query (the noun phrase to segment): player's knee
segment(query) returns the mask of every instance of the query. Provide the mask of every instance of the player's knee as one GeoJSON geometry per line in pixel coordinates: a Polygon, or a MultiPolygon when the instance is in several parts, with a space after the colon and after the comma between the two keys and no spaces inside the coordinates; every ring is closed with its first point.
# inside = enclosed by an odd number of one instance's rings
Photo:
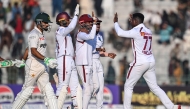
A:
{"type": "Polygon", "coordinates": [[[80,85],[78,85],[77,88],[77,92],[82,92],[82,89],[80,85]]]}
{"type": "Polygon", "coordinates": [[[86,87],[84,89],[84,94],[89,95],[91,95],[93,91],[94,90],[91,90],[90,86],[86,87]]]}
{"type": "Polygon", "coordinates": [[[54,96],[54,91],[50,83],[47,83],[45,87],[44,88],[43,92],[45,92],[45,94],[47,97],[51,97],[54,96]]]}
{"type": "Polygon", "coordinates": [[[160,90],[160,87],[157,85],[153,86],[149,86],[150,90],[155,93],[156,92],[158,91],[156,90],[160,90]]]}
{"type": "Polygon", "coordinates": [[[126,82],[124,86],[125,88],[126,89],[133,90],[134,86],[129,84],[126,84],[126,82]]]}
{"type": "Polygon", "coordinates": [[[63,86],[61,90],[61,93],[67,93],[68,91],[68,86],[63,86]]]}
{"type": "Polygon", "coordinates": [[[27,99],[28,99],[31,94],[33,93],[34,87],[33,86],[29,86],[29,87],[24,88],[21,94],[20,93],[20,98],[27,99]]]}

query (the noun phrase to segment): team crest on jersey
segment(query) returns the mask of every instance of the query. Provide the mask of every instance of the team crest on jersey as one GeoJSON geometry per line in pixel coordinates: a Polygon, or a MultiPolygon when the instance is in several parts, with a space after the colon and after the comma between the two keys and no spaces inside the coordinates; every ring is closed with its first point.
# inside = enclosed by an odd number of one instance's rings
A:
{"type": "Polygon", "coordinates": [[[99,41],[101,41],[101,39],[102,38],[98,37],[99,41]]]}

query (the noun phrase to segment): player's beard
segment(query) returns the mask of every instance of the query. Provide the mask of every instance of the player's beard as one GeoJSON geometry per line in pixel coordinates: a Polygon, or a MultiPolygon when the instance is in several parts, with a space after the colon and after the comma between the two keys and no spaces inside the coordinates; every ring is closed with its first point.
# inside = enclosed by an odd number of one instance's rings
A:
{"type": "Polygon", "coordinates": [[[64,20],[60,22],[61,24],[61,26],[66,27],[68,26],[69,22],[68,22],[65,20],[64,20]]]}
{"type": "Polygon", "coordinates": [[[50,32],[51,30],[51,25],[48,26],[42,29],[45,31],[50,32]]]}
{"type": "Polygon", "coordinates": [[[85,25],[85,28],[89,31],[91,31],[92,27],[90,24],[89,25],[85,25]]]}

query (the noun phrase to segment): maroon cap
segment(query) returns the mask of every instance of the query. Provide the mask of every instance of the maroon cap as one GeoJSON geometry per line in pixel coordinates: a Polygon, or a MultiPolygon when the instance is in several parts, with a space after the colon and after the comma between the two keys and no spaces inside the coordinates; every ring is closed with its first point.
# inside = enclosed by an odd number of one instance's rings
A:
{"type": "Polygon", "coordinates": [[[92,22],[93,22],[93,18],[88,14],[85,14],[81,15],[79,19],[79,23],[92,22]]]}
{"type": "Polygon", "coordinates": [[[56,18],[56,23],[57,23],[62,20],[68,20],[72,18],[67,14],[69,13],[66,12],[62,12],[58,14],[56,18]]]}

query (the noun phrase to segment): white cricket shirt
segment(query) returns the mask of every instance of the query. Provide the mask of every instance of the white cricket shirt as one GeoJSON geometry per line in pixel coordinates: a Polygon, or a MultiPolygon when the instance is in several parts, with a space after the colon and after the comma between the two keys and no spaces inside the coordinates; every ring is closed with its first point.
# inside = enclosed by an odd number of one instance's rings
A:
{"type": "MultiPolygon", "coordinates": [[[[37,48],[37,50],[41,55],[45,56],[46,52],[47,45],[45,39],[45,38],[41,31],[36,27],[29,33],[28,40],[28,46],[29,50],[28,54],[28,58],[30,58],[40,60],[38,58],[33,55],[32,56],[31,49],[32,48],[37,48]]],[[[41,59],[40,61],[42,61],[41,59]]]]}
{"type": "Polygon", "coordinates": [[[64,27],[60,26],[56,32],[56,38],[55,36],[56,44],[56,48],[55,50],[56,54],[56,58],[58,58],[64,55],[70,56],[74,56],[74,50],[73,46],[72,39],[71,35],[69,33],[75,28],[77,21],[77,17],[75,16],[72,20],[70,24],[69,23],[68,27],[64,27]]]}
{"type": "Polygon", "coordinates": [[[100,57],[99,51],[96,51],[96,48],[99,48],[103,46],[103,37],[98,33],[95,37],[92,42],[93,52],[93,59],[99,59],[100,57]]]}
{"type": "Polygon", "coordinates": [[[75,59],[76,65],[92,65],[92,49],[91,42],[90,40],[94,39],[96,31],[96,25],[93,25],[93,26],[89,34],[88,34],[84,32],[79,32],[76,37],[76,49],[75,54],[76,52],[76,57],[75,59]]]}
{"type": "Polygon", "coordinates": [[[122,37],[131,38],[132,46],[134,56],[134,60],[131,64],[130,62],[130,66],[139,65],[140,65],[147,62],[155,62],[154,55],[153,57],[152,50],[152,31],[151,33],[150,29],[146,28],[142,23],[131,29],[132,30],[125,31],[120,28],[118,23],[117,22],[113,25],[115,25],[115,29],[118,36],[122,37]]]}

